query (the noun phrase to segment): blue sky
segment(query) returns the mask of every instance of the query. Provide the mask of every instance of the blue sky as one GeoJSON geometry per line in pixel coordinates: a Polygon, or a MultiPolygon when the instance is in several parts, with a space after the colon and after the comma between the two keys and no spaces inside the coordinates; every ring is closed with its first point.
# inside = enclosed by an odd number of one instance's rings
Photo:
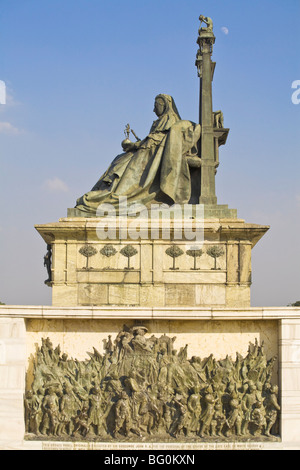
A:
{"type": "Polygon", "coordinates": [[[51,291],[42,283],[47,275],[42,263],[46,245],[34,229],[35,224],[53,222],[66,215],[68,207],[73,207],[77,198],[89,190],[119,151],[124,128],[128,121],[140,137],[147,135],[153,120],[153,99],[159,92],[173,95],[182,118],[198,121],[199,82],[194,64],[197,50],[196,42],[200,13],[213,17],[216,40],[213,58],[217,63],[213,86],[214,109],[223,109],[226,127],[231,129],[226,146],[220,149],[220,165],[216,179],[218,202],[238,209],[238,216],[252,223],[271,225],[271,229],[253,250],[253,273],[252,306],[280,306],[300,299],[300,256],[299,239],[300,185],[299,140],[300,106],[292,103],[292,81],[300,80],[299,45],[300,0],[253,0],[248,2],[236,0],[184,1],[173,0],[128,1],[76,0],[0,0],[0,77],[7,85],[7,103],[0,106],[0,184],[2,201],[0,227],[0,299],[8,304],[51,304],[51,291]]]}

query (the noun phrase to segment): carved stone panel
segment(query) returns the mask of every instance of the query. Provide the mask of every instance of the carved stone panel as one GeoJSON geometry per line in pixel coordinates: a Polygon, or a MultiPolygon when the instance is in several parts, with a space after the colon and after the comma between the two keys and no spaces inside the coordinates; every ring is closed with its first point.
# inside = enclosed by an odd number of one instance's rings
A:
{"type": "Polygon", "coordinates": [[[54,347],[49,338],[43,338],[41,347],[37,347],[34,363],[33,381],[25,396],[25,418],[27,439],[58,440],[86,440],[99,441],[128,440],[156,442],[168,441],[235,440],[261,440],[276,439],[280,407],[278,401],[278,387],[271,382],[275,357],[267,360],[263,343],[250,343],[247,354],[243,356],[237,352],[234,360],[228,355],[222,360],[217,360],[211,355],[205,358],[194,356],[189,358],[187,344],[178,351],[176,347],[176,337],[150,335],[144,325],[124,326],[113,341],[111,334],[103,342],[104,352],[100,353],[95,347],[88,353],[89,359],[79,361],[61,352],[60,346],[54,347]]]}

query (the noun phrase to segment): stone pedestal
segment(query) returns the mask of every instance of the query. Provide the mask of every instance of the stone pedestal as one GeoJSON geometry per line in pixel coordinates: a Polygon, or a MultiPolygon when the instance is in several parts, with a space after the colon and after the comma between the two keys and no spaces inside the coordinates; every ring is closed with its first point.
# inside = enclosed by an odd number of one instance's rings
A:
{"type": "Polygon", "coordinates": [[[239,219],[203,219],[197,226],[197,219],[172,219],[165,225],[161,220],[153,223],[148,219],[143,220],[118,218],[114,220],[101,219],[65,218],[56,223],[35,226],[47,244],[51,244],[53,250],[52,276],[53,306],[114,306],[127,305],[147,307],[185,306],[190,307],[250,307],[251,268],[251,250],[268,229],[267,226],[248,224],[239,219]],[[197,233],[197,240],[187,238],[187,221],[193,233],[197,233]],[[202,254],[195,261],[190,250],[201,250],[202,254]],[[212,247],[220,250],[218,258],[210,256],[212,247]],[[110,238],[102,239],[103,232],[110,227],[110,238]],[[169,251],[170,247],[180,253],[169,251]]]}

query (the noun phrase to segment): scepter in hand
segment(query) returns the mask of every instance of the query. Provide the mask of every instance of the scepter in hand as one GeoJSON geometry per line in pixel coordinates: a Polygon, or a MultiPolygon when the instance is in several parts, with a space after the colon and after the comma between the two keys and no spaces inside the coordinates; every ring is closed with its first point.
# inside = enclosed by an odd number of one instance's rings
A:
{"type": "Polygon", "coordinates": [[[127,124],[125,128],[124,133],[126,138],[123,140],[121,144],[123,149],[125,152],[130,151],[135,149],[135,145],[129,138],[130,132],[133,134],[137,141],[138,142],[140,142],[140,140],[132,129],[131,129],[129,124],[127,124]]]}

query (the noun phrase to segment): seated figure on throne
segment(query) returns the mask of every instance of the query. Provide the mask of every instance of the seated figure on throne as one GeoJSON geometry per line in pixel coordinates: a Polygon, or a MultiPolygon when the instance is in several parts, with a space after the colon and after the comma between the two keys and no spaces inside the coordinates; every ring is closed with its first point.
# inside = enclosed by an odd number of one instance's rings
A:
{"type": "Polygon", "coordinates": [[[99,205],[106,203],[113,204],[117,208],[120,197],[126,197],[128,205],[135,203],[142,204],[147,207],[151,203],[164,203],[169,205],[189,203],[191,196],[191,176],[189,162],[194,159],[201,161],[197,155],[197,145],[201,132],[201,125],[181,119],[172,96],[161,94],[155,98],[154,111],[158,118],[153,124],[147,137],[136,142],[131,142],[127,139],[122,142],[124,152],[116,157],[106,171],[90,191],[77,200],[76,208],[90,215],[96,215],[99,205]]]}

